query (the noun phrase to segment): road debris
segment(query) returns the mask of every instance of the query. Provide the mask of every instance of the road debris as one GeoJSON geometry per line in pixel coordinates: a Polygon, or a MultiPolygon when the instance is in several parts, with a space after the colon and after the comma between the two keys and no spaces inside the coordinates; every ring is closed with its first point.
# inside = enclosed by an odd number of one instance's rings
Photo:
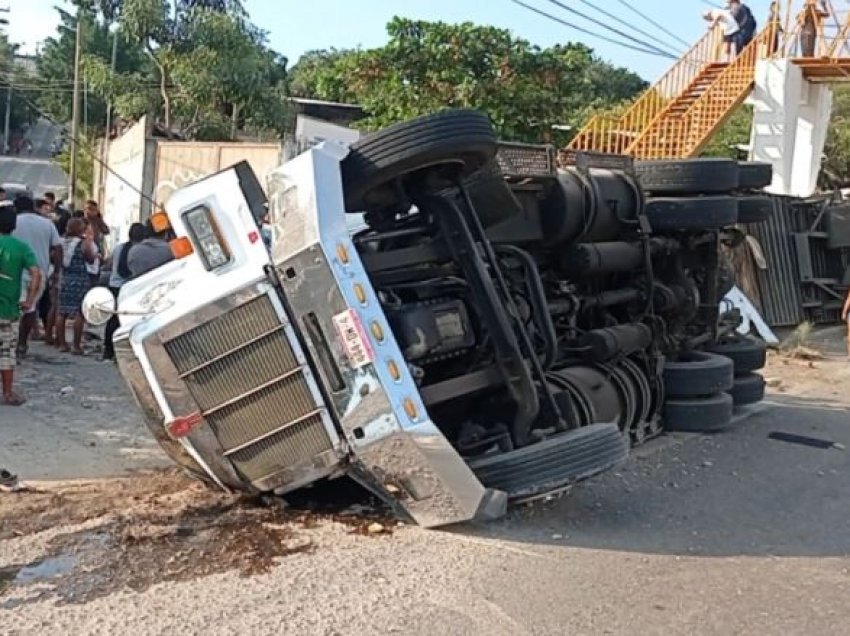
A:
{"type": "Polygon", "coordinates": [[[821,449],[830,449],[836,444],[832,441],[794,434],[774,431],[768,434],[769,439],[821,449]]]}

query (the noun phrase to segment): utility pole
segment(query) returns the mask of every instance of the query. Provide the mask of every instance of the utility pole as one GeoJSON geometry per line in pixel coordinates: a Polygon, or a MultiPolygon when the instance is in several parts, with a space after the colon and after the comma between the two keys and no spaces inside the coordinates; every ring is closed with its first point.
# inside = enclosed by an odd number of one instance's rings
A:
{"type": "Polygon", "coordinates": [[[76,28],[75,54],[74,61],[74,78],[72,116],[70,171],[69,205],[73,208],[76,204],[77,170],[78,170],[77,161],[78,145],[77,141],[79,133],[80,107],[79,91],[80,87],[80,72],[83,26],[83,10],[78,8],[76,16],[77,21],[76,28]]]}
{"type": "Polygon", "coordinates": [[[6,96],[4,131],[3,140],[4,144],[3,153],[8,153],[10,149],[9,139],[10,127],[10,113],[11,109],[12,87],[11,83],[8,79],[9,82],[7,87],[6,96]]]}
{"type": "MultiPolygon", "coordinates": [[[[111,99],[107,102],[105,136],[102,147],[102,155],[100,165],[99,189],[100,193],[101,204],[104,204],[103,195],[105,191],[106,169],[109,159],[109,151],[111,143],[111,134],[113,105],[111,99]]],[[[118,22],[113,22],[109,29],[112,34],[111,71],[114,76],[116,70],[117,54],[118,32],[118,22]]]]}
{"type": "MultiPolygon", "coordinates": [[[[10,149],[9,139],[10,127],[10,118],[12,91],[12,86],[11,81],[8,77],[11,77],[11,68],[9,74],[7,78],[7,86],[4,125],[3,142],[3,146],[2,150],[3,154],[8,153],[10,149]]],[[[0,7],[0,13],[10,14],[10,7],[0,7]]],[[[0,24],[5,26],[9,23],[7,18],[0,18],[0,24]]]]}
{"type": "MultiPolygon", "coordinates": [[[[113,23],[110,27],[112,34],[111,68],[111,72],[114,74],[116,70],[117,54],[118,31],[117,24],[113,23]]],[[[107,104],[106,121],[106,136],[107,142],[110,138],[110,134],[112,121],[112,101],[111,97],[107,104]]]]}

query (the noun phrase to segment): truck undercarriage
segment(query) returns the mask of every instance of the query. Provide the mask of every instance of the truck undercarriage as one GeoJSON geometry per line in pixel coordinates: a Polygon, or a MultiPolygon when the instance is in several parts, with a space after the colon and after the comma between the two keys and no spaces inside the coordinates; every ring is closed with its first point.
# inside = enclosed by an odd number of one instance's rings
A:
{"type": "Polygon", "coordinates": [[[120,366],[162,447],[189,470],[224,487],[284,493],[323,478],[349,474],[418,523],[430,526],[501,515],[507,502],[550,493],[623,462],[630,447],[669,429],[712,431],[729,426],[734,404],[752,403],[763,396],[764,345],[735,334],[735,315],[719,310],[734,278],[723,253],[744,238],[736,226],[765,218],[757,190],[771,180],[769,167],[718,160],[631,163],[627,158],[584,155],[563,157],[558,170],[552,148],[498,143],[486,115],[460,110],[442,112],[381,130],[347,149],[326,143],[281,166],[270,179],[268,204],[273,238],[270,252],[256,242],[256,222],[265,212],[243,169],[185,188],[168,204],[172,229],[196,243],[195,263],[177,263],[121,292],[119,314],[145,309],[155,315],[123,321],[116,342],[120,366]],[[232,257],[216,272],[192,216],[201,204],[209,212],[211,232],[232,257]],[[228,209],[223,191],[229,178],[243,203],[228,209]],[[365,213],[360,229],[350,234],[346,215],[365,213]],[[149,298],[155,289],[172,301],[163,308],[149,298]]]}

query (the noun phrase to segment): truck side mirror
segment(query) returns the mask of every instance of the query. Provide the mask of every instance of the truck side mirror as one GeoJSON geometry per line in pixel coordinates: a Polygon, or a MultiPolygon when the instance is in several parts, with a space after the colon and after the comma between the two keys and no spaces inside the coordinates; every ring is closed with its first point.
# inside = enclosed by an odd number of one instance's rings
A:
{"type": "Polygon", "coordinates": [[[84,297],[82,305],[82,312],[87,322],[93,325],[98,326],[105,324],[111,316],[117,313],[116,308],[116,301],[111,291],[107,287],[93,287],[84,297]]]}

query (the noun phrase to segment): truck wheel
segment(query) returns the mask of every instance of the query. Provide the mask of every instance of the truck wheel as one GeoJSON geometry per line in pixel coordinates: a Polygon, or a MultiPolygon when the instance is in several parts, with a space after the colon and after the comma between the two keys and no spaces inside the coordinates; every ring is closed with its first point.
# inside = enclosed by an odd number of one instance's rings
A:
{"type": "Polygon", "coordinates": [[[594,424],[589,426],[565,432],[538,443],[509,452],[490,455],[470,460],[468,464],[484,486],[504,491],[513,500],[532,497],[561,488],[596,475],[620,464],[626,459],[628,452],[628,443],[615,424],[594,424]]]}
{"type": "Polygon", "coordinates": [[[731,423],[733,412],[733,397],[727,393],[720,393],[709,397],[684,399],[685,398],[668,399],[664,407],[663,416],[664,426],[667,431],[697,432],[715,432],[728,427],[731,423]]]}
{"type": "Polygon", "coordinates": [[[739,176],[739,182],[738,187],[741,189],[752,190],[764,188],[771,184],[773,172],[771,163],[762,162],[741,162],[738,164],[739,176]]]}
{"type": "Polygon", "coordinates": [[[359,212],[384,207],[398,199],[394,182],[405,175],[430,166],[453,164],[461,166],[460,175],[470,175],[495,156],[497,140],[487,115],[473,110],[456,109],[443,111],[430,115],[399,123],[369,135],[353,144],[348,155],[341,162],[346,211],[359,212]]]}
{"type": "Polygon", "coordinates": [[[737,162],[726,159],[703,158],[688,160],[655,160],[635,162],[635,171],[644,190],[655,193],[671,195],[705,193],[724,193],[736,189],[739,184],[739,171],[737,162]]]}
{"type": "Polygon", "coordinates": [[[766,196],[745,196],[738,199],[738,223],[744,224],[759,223],[767,220],[772,216],[773,208],[773,203],[771,198],[766,196]]]}
{"type": "Polygon", "coordinates": [[[733,225],[738,222],[738,201],[732,196],[707,196],[688,198],[653,198],[648,201],[645,208],[645,213],[652,229],[658,231],[689,230],[693,231],[716,230],[733,225]]]}
{"type": "Polygon", "coordinates": [[[736,335],[729,339],[711,344],[705,347],[706,351],[729,358],[733,361],[735,375],[743,375],[762,368],[766,365],[766,345],[763,341],[748,337],[736,335]]]}
{"type": "Polygon", "coordinates": [[[762,375],[755,373],[749,373],[735,378],[733,388],[728,392],[731,394],[735,406],[742,406],[756,403],[762,401],[765,395],[765,381],[762,375]]]}
{"type": "Polygon", "coordinates": [[[666,361],[663,372],[666,396],[674,398],[687,398],[713,395],[732,388],[734,376],[733,362],[727,357],[699,351],[683,352],[675,357],[666,361]]]}

